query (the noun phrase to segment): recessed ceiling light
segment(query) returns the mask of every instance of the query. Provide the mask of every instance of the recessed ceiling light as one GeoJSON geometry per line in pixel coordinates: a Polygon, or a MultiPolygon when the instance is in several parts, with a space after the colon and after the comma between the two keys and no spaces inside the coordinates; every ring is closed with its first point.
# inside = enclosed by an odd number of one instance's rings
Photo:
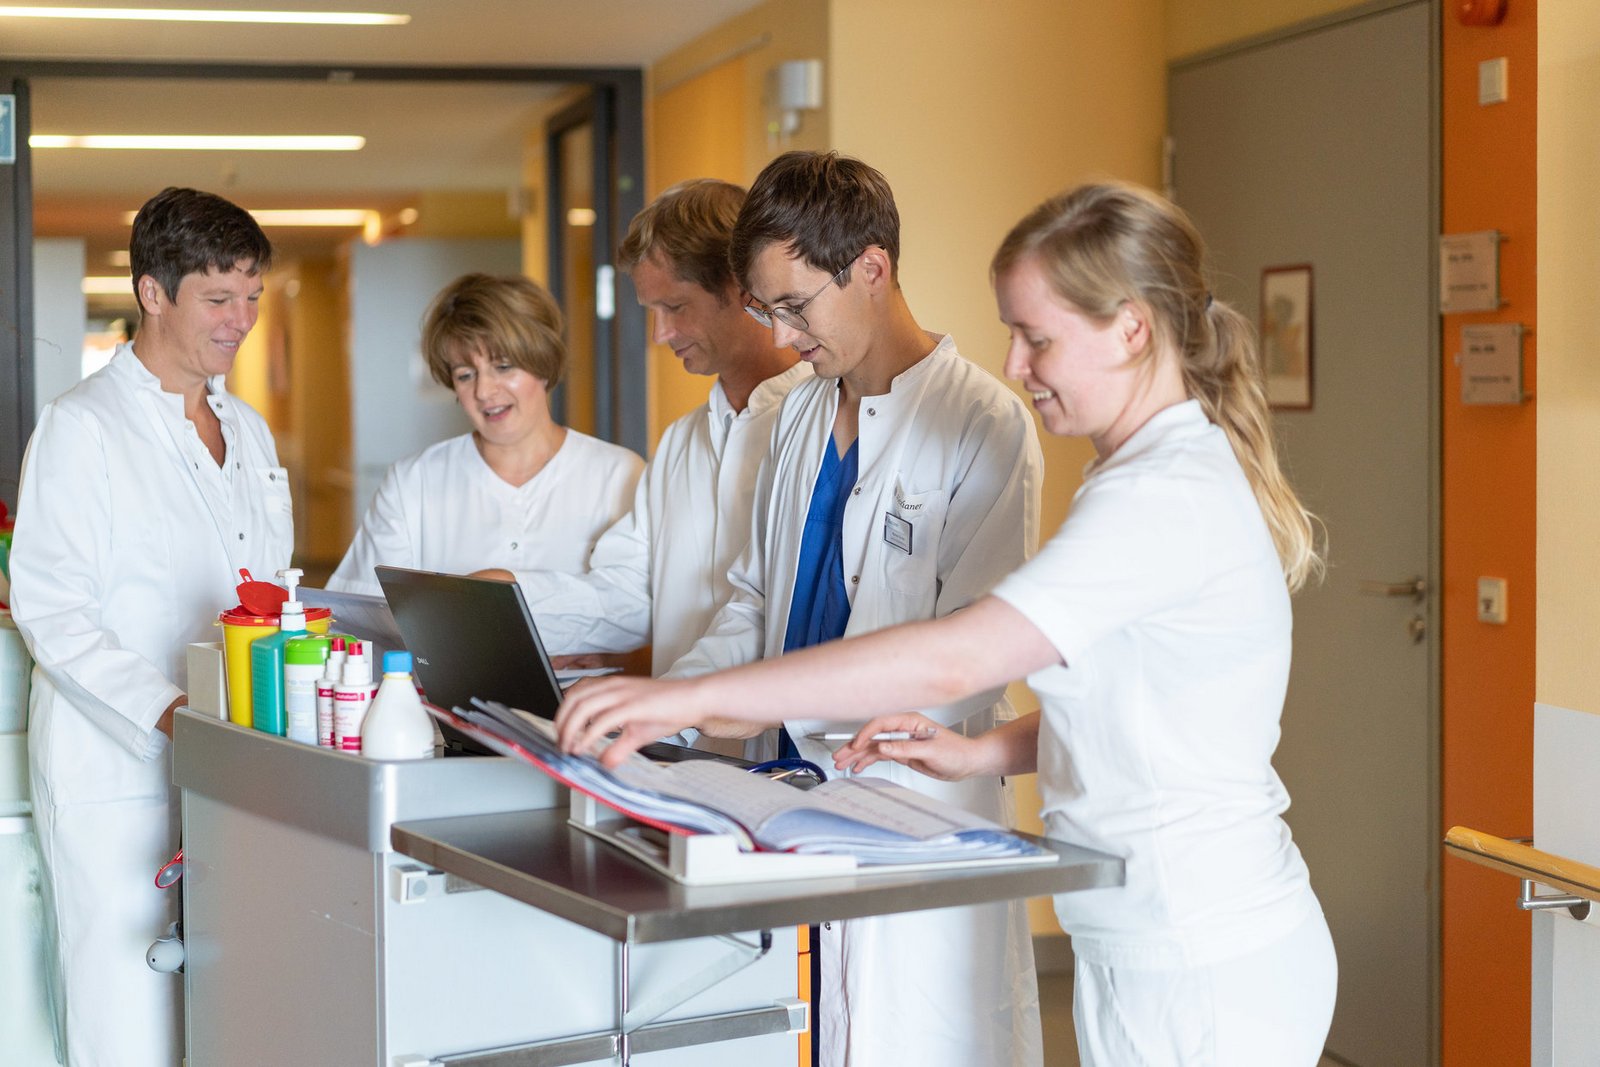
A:
{"type": "Polygon", "coordinates": [[[356,151],[364,148],[364,137],[348,135],[81,135],[34,134],[29,137],[29,147],[36,149],[70,148],[136,150],[261,151],[356,151]]]}
{"type": "Polygon", "coordinates": [[[249,211],[262,227],[364,227],[378,214],[375,210],[363,209],[269,209],[249,211]]]}
{"type": "MultiPolygon", "coordinates": [[[[258,224],[264,227],[364,227],[378,212],[368,209],[247,209],[258,224]]],[[[124,213],[123,222],[130,225],[134,222],[137,212],[124,213]]]]}
{"type": "Polygon", "coordinates": [[[250,11],[233,10],[34,6],[8,5],[0,7],[0,18],[36,18],[226,23],[378,26],[409,24],[410,15],[362,12],[325,12],[264,10],[250,11]]]}
{"type": "Polygon", "coordinates": [[[82,279],[82,292],[86,295],[110,295],[133,296],[131,276],[124,274],[112,276],[87,276],[82,279]]]}

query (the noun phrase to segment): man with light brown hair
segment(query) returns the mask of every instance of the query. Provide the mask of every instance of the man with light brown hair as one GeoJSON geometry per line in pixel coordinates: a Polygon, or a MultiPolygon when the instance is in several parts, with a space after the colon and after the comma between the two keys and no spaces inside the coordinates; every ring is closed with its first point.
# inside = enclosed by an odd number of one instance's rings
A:
{"type": "Polygon", "coordinates": [[[653,341],[668,346],[689,373],[716,377],[706,403],[667,426],[637,487],[633,508],[597,541],[585,575],[538,572],[520,579],[546,645],[558,653],[623,652],[652,644],[652,673],[660,674],[695,642],[731,591],[726,574],[748,538],[757,475],[778,407],[791,388],[809,375],[792,352],[774,346],[770,333],[743,312],[750,295],[735,281],[729,263],[729,243],[746,191],[723,181],[699,178],[672,186],[634,218],[619,251],[619,265],[631,277],[639,303],[651,311],[653,341]]]}

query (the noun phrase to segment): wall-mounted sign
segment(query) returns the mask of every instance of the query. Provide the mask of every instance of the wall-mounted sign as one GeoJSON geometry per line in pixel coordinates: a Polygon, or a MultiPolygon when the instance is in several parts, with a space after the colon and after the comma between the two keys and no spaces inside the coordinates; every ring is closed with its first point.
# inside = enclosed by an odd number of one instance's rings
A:
{"type": "Polygon", "coordinates": [[[1462,326],[1458,361],[1462,375],[1461,400],[1465,405],[1518,404],[1524,400],[1522,346],[1523,326],[1517,323],[1462,326]]]}
{"type": "Polygon", "coordinates": [[[1501,236],[1496,230],[1440,236],[1440,310],[1442,314],[1499,309],[1500,301],[1498,253],[1501,236]]]}
{"type": "Polygon", "coordinates": [[[0,165],[10,165],[15,163],[17,146],[16,141],[17,120],[16,97],[11,94],[0,94],[0,165]]]}

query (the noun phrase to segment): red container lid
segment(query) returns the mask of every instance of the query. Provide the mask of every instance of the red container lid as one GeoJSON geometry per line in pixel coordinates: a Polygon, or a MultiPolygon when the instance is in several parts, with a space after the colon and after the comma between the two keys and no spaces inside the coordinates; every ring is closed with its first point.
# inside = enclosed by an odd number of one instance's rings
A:
{"type": "MultiPolygon", "coordinates": [[[[219,614],[219,620],[226,624],[248,626],[279,626],[281,616],[277,614],[265,615],[253,613],[241,605],[226,610],[219,614]]],[[[308,623],[331,618],[331,609],[326,607],[306,608],[304,613],[308,623]]]]}
{"type": "Polygon", "coordinates": [[[270,582],[255,580],[247,569],[241,568],[239,572],[242,580],[236,589],[240,598],[241,607],[254,614],[261,616],[276,615],[288,598],[288,592],[285,588],[270,582]]]}

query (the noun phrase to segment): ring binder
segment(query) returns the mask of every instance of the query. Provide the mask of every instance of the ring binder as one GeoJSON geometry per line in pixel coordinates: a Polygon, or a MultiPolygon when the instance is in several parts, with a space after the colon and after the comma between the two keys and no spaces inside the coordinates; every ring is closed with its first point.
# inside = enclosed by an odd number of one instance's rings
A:
{"type": "Polygon", "coordinates": [[[859,874],[860,868],[854,857],[847,855],[741,851],[735,837],[725,834],[667,834],[652,829],[601,804],[592,797],[572,790],[569,824],[625,852],[675,881],[690,885],[718,885],[859,874]]]}

